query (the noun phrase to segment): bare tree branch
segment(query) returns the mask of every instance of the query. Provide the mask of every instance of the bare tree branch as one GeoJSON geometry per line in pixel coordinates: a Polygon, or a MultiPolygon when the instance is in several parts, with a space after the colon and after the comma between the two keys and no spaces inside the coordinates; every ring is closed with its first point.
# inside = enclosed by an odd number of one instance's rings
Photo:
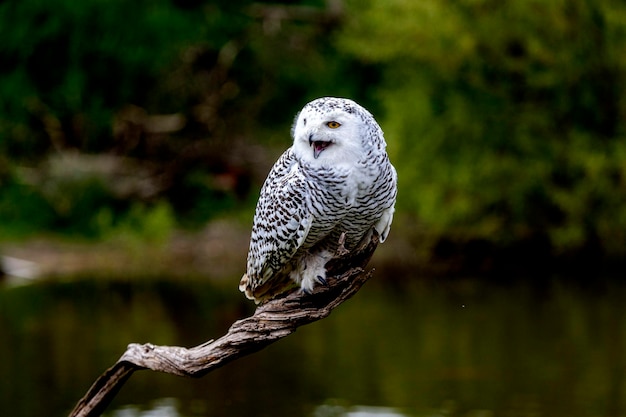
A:
{"type": "Polygon", "coordinates": [[[238,358],[260,350],[272,343],[294,332],[298,327],[327,317],[333,309],[354,295],[371,276],[372,272],[364,270],[378,243],[378,235],[374,232],[370,241],[350,253],[341,252],[327,264],[328,276],[326,286],[317,286],[311,294],[306,294],[297,289],[273,299],[259,306],[252,316],[236,321],[230,328],[227,334],[216,340],[211,340],[196,347],[188,348],[173,346],[158,346],[150,344],[130,344],[117,363],[100,376],[85,395],[77,404],[70,417],[91,417],[100,415],[134,371],[148,369],[188,377],[199,377],[238,358]]]}

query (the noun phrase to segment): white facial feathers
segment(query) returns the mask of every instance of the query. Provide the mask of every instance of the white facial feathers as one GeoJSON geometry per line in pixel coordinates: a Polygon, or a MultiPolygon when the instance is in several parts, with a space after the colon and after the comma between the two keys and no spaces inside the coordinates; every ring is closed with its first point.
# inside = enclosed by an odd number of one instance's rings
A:
{"type": "Polygon", "coordinates": [[[346,163],[351,164],[363,159],[364,155],[373,150],[379,150],[384,152],[385,146],[382,131],[370,113],[352,100],[328,97],[315,100],[305,106],[296,118],[292,131],[294,142],[293,148],[295,153],[302,161],[316,165],[325,166],[346,163]]]}

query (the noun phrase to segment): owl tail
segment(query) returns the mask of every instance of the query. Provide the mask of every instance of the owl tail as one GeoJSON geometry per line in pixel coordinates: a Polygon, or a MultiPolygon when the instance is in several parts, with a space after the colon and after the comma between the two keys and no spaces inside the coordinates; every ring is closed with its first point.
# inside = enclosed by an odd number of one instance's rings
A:
{"type": "Polygon", "coordinates": [[[284,275],[273,277],[261,283],[250,280],[247,274],[244,274],[241,279],[239,285],[239,290],[249,299],[254,301],[258,305],[270,300],[278,295],[282,294],[297,287],[297,284],[288,277],[288,275],[284,275]]]}

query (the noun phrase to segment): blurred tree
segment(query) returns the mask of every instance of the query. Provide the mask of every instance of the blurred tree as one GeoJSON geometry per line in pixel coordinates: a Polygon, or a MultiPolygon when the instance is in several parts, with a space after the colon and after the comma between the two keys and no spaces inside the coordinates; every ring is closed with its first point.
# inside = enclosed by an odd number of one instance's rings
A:
{"type": "Polygon", "coordinates": [[[384,67],[384,79],[377,92],[385,107],[383,122],[394,162],[398,166],[400,182],[399,211],[420,222],[420,231],[434,245],[447,241],[457,246],[482,241],[488,246],[514,246],[521,242],[545,242],[541,247],[534,244],[529,249],[557,254],[574,253],[590,247],[614,255],[623,255],[626,241],[626,157],[624,90],[626,78],[626,4],[609,0],[518,1],[484,0],[442,0],[419,2],[407,0],[354,0],[339,41],[342,48],[358,58],[384,67]]]}
{"type": "MultiPolygon", "coordinates": [[[[275,155],[266,156],[256,143],[288,145],[291,120],[304,101],[322,93],[351,95],[365,77],[356,75],[338,87],[334,80],[354,66],[350,60],[329,58],[335,53],[334,46],[325,40],[340,23],[343,11],[335,1],[304,1],[266,4],[247,0],[232,1],[182,0],[144,0],[130,4],[117,0],[90,0],[85,2],[24,0],[0,2],[0,29],[3,40],[0,52],[0,158],[11,165],[0,172],[9,183],[33,186],[63,220],[49,225],[64,230],[74,221],[79,229],[93,229],[99,218],[97,206],[86,210],[77,200],[84,199],[112,207],[112,224],[138,201],[151,204],[162,198],[170,201],[181,223],[195,225],[249,197],[250,184],[261,180],[275,155]],[[15,168],[24,165],[31,167],[26,178],[15,168]],[[88,199],[94,184],[99,198],[88,199]],[[74,190],[55,196],[51,190],[74,190]]],[[[17,206],[28,200],[14,200],[17,206]]]]}
{"type": "Polygon", "coordinates": [[[489,0],[324,0],[275,1],[143,0],[131,3],[114,0],[69,1],[9,0],[0,4],[0,216],[51,229],[97,236],[106,234],[106,227],[131,227],[154,207],[158,221],[170,228],[170,213],[182,224],[198,225],[216,214],[250,202],[274,157],[289,144],[288,130],[295,112],[308,100],[323,95],[350,96],[363,104],[381,119],[400,178],[398,219],[429,254],[489,252],[493,248],[523,248],[546,254],[570,254],[590,249],[600,254],[624,255],[626,236],[626,112],[623,98],[626,82],[626,5],[612,0],[501,1],[489,0]],[[173,211],[163,207],[162,200],[170,201],[173,211]]]}
{"type": "Polygon", "coordinates": [[[88,152],[104,151],[111,148],[110,122],[114,111],[125,103],[138,102],[149,104],[155,93],[154,85],[179,52],[182,45],[207,35],[200,16],[173,7],[168,0],[126,2],[114,0],[92,0],[78,3],[67,0],[46,1],[28,0],[24,1],[7,1],[0,4],[0,24],[3,41],[0,50],[1,73],[0,84],[0,134],[3,150],[18,158],[41,158],[52,146],[58,150],[73,148],[88,152]]]}

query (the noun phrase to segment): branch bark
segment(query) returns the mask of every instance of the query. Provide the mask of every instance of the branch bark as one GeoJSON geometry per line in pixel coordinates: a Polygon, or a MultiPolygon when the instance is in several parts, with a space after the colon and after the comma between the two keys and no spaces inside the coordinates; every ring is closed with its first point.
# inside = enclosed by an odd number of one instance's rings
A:
{"type": "Polygon", "coordinates": [[[337,256],[327,263],[327,286],[318,285],[311,294],[306,294],[299,290],[289,292],[260,305],[252,316],[236,321],[224,336],[216,340],[211,340],[195,347],[189,348],[174,346],[158,346],[150,344],[130,344],[126,351],[116,363],[99,377],[71,412],[70,417],[92,417],[101,415],[123,385],[135,371],[147,369],[188,377],[199,377],[238,358],[260,350],[272,343],[296,331],[298,327],[327,317],[333,309],[354,295],[371,276],[372,272],[364,269],[378,244],[378,237],[375,230],[370,240],[350,253],[338,252],[337,256]]]}

